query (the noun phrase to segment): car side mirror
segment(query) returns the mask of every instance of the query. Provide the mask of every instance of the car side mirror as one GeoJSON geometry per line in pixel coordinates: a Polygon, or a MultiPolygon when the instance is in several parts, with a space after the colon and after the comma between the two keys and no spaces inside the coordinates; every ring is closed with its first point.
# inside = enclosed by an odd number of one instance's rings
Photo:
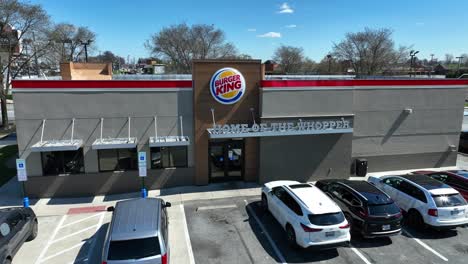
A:
{"type": "Polygon", "coordinates": [[[165,202],[164,207],[163,205],[164,208],[169,207],[170,207],[173,205],[169,202],[165,202]]]}
{"type": "Polygon", "coordinates": [[[106,210],[109,212],[114,212],[115,208],[114,206],[109,206],[109,208],[108,206],[106,210]]]}

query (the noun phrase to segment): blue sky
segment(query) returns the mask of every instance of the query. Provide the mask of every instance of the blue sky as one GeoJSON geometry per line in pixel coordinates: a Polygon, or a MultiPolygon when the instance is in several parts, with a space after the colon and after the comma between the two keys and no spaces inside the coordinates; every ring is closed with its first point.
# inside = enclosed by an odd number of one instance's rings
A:
{"type": "Polygon", "coordinates": [[[149,0],[145,1],[135,0],[89,0],[71,1],[49,0],[31,0],[32,3],[41,3],[55,22],[67,22],[88,27],[97,33],[97,50],[109,50],[123,57],[145,57],[150,55],[143,44],[154,33],[159,31],[162,27],[178,23],[195,24],[199,23],[212,24],[225,31],[227,40],[235,44],[239,51],[263,60],[270,59],[276,47],[282,44],[303,47],[306,55],[315,60],[319,60],[329,52],[334,42],[339,42],[347,32],[356,32],[368,27],[374,28],[387,27],[394,30],[394,39],[397,45],[414,45],[415,49],[420,51],[420,58],[430,58],[431,53],[435,54],[435,58],[444,59],[444,54],[450,53],[456,56],[462,53],[468,53],[468,1],[464,0],[445,1],[441,0],[358,0],[354,1],[344,0],[304,0],[298,1],[254,0],[219,1],[211,0],[149,0]]]}

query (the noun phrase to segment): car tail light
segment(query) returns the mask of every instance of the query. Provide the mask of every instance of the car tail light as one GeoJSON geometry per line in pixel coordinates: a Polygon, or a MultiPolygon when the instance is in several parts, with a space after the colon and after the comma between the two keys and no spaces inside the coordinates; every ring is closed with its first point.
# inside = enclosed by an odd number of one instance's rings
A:
{"type": "Polygon", "coordinates": [[[309,227],[301,223],[301,226],[305,232],[318,232],[322,231],[322,229],[318,229],[309,227]]]}
{"type": "Polygon", "coordinates": [[[107,264],[107,262],[105,261],[103,261],[102,264],[107,264]]]}
{"type": "Polygon", "coordinates": [[[167,253],[161,256],[161,260],[162,264],[167,264],[168,263],[167,260],[167,253]]]}
{"type": "Polygon", "coordinates": [[[346,224],[338,227],[341,229],[347,229],[351,226],[350,225],[349,223],[346,224]]]}
{"type": "Polygon", "coordinates": [[[429,209],[428,211],[428,215],[436,217],[438,216],[438,210],[436,209],[429,209]]]}
{"type": "Polygon", "coordinates": [[[369,216],[368,212],[364,209],[358,211],[360,216],[367,218],[369,216]]]}

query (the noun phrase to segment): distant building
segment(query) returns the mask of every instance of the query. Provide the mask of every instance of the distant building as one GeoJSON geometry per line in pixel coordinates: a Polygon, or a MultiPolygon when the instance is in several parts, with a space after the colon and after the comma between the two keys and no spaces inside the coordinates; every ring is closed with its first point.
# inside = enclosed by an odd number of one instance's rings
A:
{"type": "Polygon", "coordinates": [[[276,71],[276,70],[278,66],[278,65],[275,61],[271,60],[266,60],[264,64],[265,68],[265,74],[271,74],[276,71]]]}
{"type": "Polygon", "coordinates": [[[433,74],[440,75],[446,75],[448,71],[448,69],[439,63],[439,64],[435,66],[433,72],[435,73],[433,74]]]}
{"type": "Polygon", "coordinates": [[[15,30],[12,26],[8,24],[4,25],[0,23],[0,60],[3,64],[7,60],[11,53],[12,56],[18,56],[21,52],[22,48],[21,41],[18,40],[21,33],[19,30],[15,30]]]}

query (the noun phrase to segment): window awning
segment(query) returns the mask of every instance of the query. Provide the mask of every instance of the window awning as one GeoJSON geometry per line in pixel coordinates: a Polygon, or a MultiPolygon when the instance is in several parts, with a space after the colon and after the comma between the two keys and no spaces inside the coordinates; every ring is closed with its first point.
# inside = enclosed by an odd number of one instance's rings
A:
{"type": "Polygon", "coordinates": [[[82,147],[84,141],[80,140],[48,140],[50,141],[46,141],[38,142],[32,146],[31,147],[31,151],[36,152],[60,151],[75,151],[82,147]]]}
{"type": "Polygon", "coordinates": [[[132,148],[136,148],[137,146],[137,138],[135,137],[131,137],[131,119],[132,118],[128,117],[128,137],[124,138],[113,138],[111,137],[103,138],[103,126],[104,118],[101,118],[100,127],[100,138],[96,139],[93,143],[91,148],[97,150],[102,149],[109,149],[132,148]]]}
{"type": "Polygon", "coordinates": [[[188,136],[184,136],[183,127],[183,117],[181,116],[179,117],[180,123],[180,136],[158,136],[157,120],[157,116],[154,116],[154,131],[155,135],[154,137],[150,137],[149,142],[149,146],[152,147],[176,146],[185,146],[190,145],[190,140],[188,136]]]}
{"type": "Polygon", "coordinates": [[[42,123],[41,136],[40,141],[31,146],[31,152],[38,152],[61,151],[75,151],[79,149],[83,146],[83,140],[79,139],[74,139],[74,132],[75,120],[73,117],[72,122],[71,131],[71,135],[70,139],[58,139],[44,140],[44,135],[46,123],[46,119],[44,119],[42,123]]]}
{"type": "Polygon", "coordinates": [[[104,149],[110,149],[131,148],[136,148],[137,144],[137,139],[133,137],[134,138],[111,138],[97,139],[93,142],[92,147],[92,149],[97,149],[95,150],[104,149]]]}
{"type": "Polygon", "coordinates": [[[166,136],[164,137],[150,137],[149,144],[150,147],[173,146],[185,146],[190,145],[190,142],[189,137],[185,136],[166,136]]]}

